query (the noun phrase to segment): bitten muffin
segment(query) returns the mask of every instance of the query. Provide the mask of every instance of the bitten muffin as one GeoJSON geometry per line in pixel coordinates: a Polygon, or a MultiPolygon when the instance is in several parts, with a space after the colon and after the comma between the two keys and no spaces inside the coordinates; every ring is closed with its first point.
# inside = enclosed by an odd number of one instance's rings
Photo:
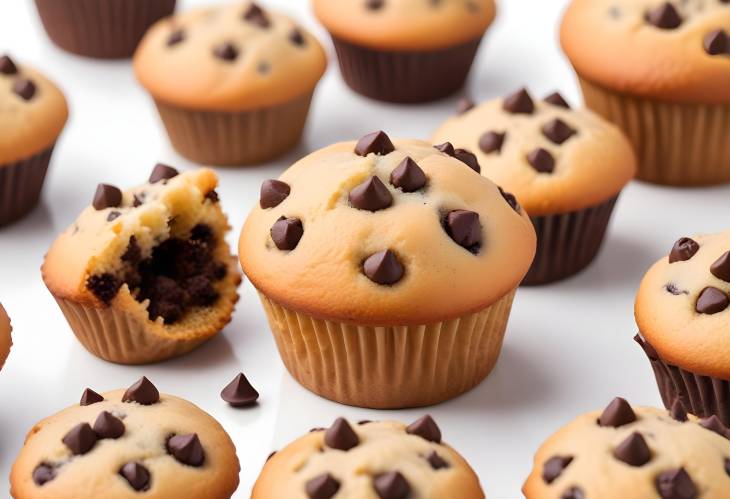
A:
{"type": "Polygon", "coordinates": [[[1,303],[0,306],[0,368],[1,370],[9,354],[12,344],[11,333],[12,329],[10,320],[1,303]]]}
{"type": "Polygon", "coordinates": [[[730,443],[727,429],[715,418],[700,420],[686,414],[680,405],[669,412],[649,407],[631,407],[625,399],[615,398],[604,411],[584,414],[554,434],[541,446],[535,457],[533,470],[522,489],[526,499],[720,499],[730,497],[730,443]]]}
{"type": "Polygon", "coordinates": [[[343,78],[354,91],[371,98],[390,102],[415,103],[435,100],[450,95],[463,87],[484,34],[495,18],[496,6],[493,0],[313,0],[315,14],[330,33],[337,53],[343,78]]]}
{"type": "Polygon", "coordinates": [[[126,364],[153,362],[188,352],[216,334],[229,322],[238,297],[237,288],[241,281],[240,272],[224,238],[229,226],[218,200],[216,175],[210,168],[180,174],[173,168],[159,163],[153,170],[148,183],[123,192],[114,186],[103,184],[98,186],[92,203],[67,230],[56,239],[46,257],[42,269],[43,279],[58,303],[76,336],[89,351],[103,359],[126,364]]]}
{"type": "Polygon", "coordinates": [[[491,100],[476,107],[462,106],[462,113],[447,120],[436,132],[432,139],[438,142],[449,140],[456,146],[473,150],[476,154],[483,174],[513,194],[532,219],[538,236],[537,256],[523,284],[543,284],[565,278],[582,270],[594,259],[601,246],[617,199],[622,189],[634,177],[636,162],[630,143],[614,125],[585,109],[572,109],[558,93],[551,94],[544,101],[535,101],[524,89],[504,99],[491,100]]]}
{"type": "Polygon", "coordinates": [[[587,106],[617,124],[631,139],[639,158],[638,178],[651,182],[683,186],[730,182],[730,144],[727,133],[730,127],[730,3],[726,0],[573,0],[564,17],[561,32],[562,46],[578,74],[587,106]]]}
{"type": "Polygon", "coordinates": [[[35,207],[38,202],[56,140],[65,126],[68,115],[66,100],[61,92],[54,84],[33,68],[18,64],[8,56],[0,56],[0,226],[13,222],[25,215],[35,207]]]}
{"type": "Polygon", "coordinates": [[[485,378],[497,360],[516,288],[529,267],[535,252],[535,232],[527,216],[516,204],[513,197],[473,170],[479,167],[473,154],[445,143],[437,148],[419,140],[390,140],[384,132],[374,132],[357,141],[331,145],[300,160],[278,179],[263,182],[259,205],[250,213],[241,233],[239,251],[242,267],[259,293],[285,365],[298,381],[314,392],[341,403],[378,408],[390,408],[429,405],[446,400],[474,387],[485,378]]]}
{"type": "Polygon", "coordinates": [[[174,396],[160,393],[150,381],[143,377],[129,388],[99,394],[90,389],[84,391],[79,403],[41,421],[32,428],[12,468],[10,479],[10,494],[16,499],[118,499],[149,498],[230,499],[239,484],[239,463],[233,442],[218,422],[192,403],[174,396]]]}
{"type": "Polygon", "coordinates": [[[680,238],[667,256],[655,263],[642,280],[635,303],[635,316],[640,334],[637,338],[651,361],[664,403],[668,408],[678,400],[691,412],[699,416],[717,415],[726,425],[730,425],[730,312],[730,231],[717,234],[680,238]]]}
{"type": "Polygon", "coordinates": [[[177,0],[34,0],[45,30],[52,41],[62,49],[82,56],[111,59],[131,57],[140,40],[149,27],[158,20],[173,13],[177,0]]]}
{"type": "Polygon", "coordinates": [[[442,442],[440,429],[429,415],[408,426],[397,422],[362,422],[354,426],[341,417],[328,429],[316,429],[273,455],[267,462],[254,487],[251,499],[408,499],[485,499],[477,477],[466,461],[454,450],[442,442]]]}
{"type": "Polygon", "coordinates": [[[222,6],[203,7],[160,21],[148,32],[135,55],[134,68],[138,79],[153,97],[173,145],[182,155],[198,163],[222,165],[241,165],[267,161],[292,149],[301,139],[314,89],[326,69],[326,56],[318,40],[287,16],[263,9],[249,0],[222,6]]]}

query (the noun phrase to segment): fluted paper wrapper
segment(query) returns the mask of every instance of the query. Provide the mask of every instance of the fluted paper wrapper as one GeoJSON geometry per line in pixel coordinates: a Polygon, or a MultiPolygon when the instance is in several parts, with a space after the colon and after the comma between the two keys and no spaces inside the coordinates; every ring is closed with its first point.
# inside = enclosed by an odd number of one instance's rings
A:
{"type": "Polygon", "coordinates": [[[53,145],[44,151],[30,158],[10,164],[0,165],[0,226],[6,225],[19,219],[31,211],[38,203],[53,150],[53,145]]]}
{"type": "Polygon", "coordinates": [[[280,156],[294,148],[300,141],[305,125],[312,97],[312,92],[296,99],[280,105],[248,111],[236,112],[203,111],[186,109],[170,105],[158,100],[156,105],[173,146],[180,154],[197,163],[209,165],[228,166],[246,165],[265,162],[280,156]]]}
{"type": "Polygon", "coordinates": [[[580,82],[587,107],[611,121],[621,128],[631,141],[638,156],[637,178],[651,183],[679,186],[713,185],[730,182],[730,141],[727,134],[730,129],[730,104],[702,104],[666,102],[616,93],[581,78],[580,82]]]}
{"type": "Polygon", "coordinates": [[[488,308],[462,317],[433,324],[408,326],[365,326],[318,319],[286,308],[259,292],[284,364],[295,379],[306,388],[321,396],[347,405],[383,409],[418,407],[436,404],[458,396],[479,384],[494,367],[500,352],[515,292],[513,291],[488,308]]]}

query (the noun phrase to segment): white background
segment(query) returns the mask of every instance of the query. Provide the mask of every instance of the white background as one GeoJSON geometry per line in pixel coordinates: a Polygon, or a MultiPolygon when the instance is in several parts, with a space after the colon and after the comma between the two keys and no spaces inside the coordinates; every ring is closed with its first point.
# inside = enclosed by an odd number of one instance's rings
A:
{"type": "MultiPolygon", "coordinates": [[[[75,57],[58,50],[45,37],[31,0],[1,0],[0,5],[0,51],[40,68],[60,85],[69,99],[71,118],[57,148],[40,206],[23,221],[0,230],[0,299],[13,319],[15,345],[0,378],[0,497],[8,496],[6,477],[28,429],[40,419],[77,402],[86,385],[100,391],[127,386],[144,373],[163,391],[182,396],[201,406],[221,422],[235,441],[242,467],[240,497],[246,497],[268,453],[315,426],[326,426],[339,414],[358,419],[398,418],[409,422],[425,410],[380,412],[347,408],[321,399],[300,388],[284,371],[253,288],[245,281],[233,322],[218,337],[186,357],[151,366],[131,367],[114,365],[95,358],[79,345],[42,281],[38,270],[49,244],[91,200],[96,184],[102,181],[126,187],[145,181],[154,162],[163,161],[184,169],[196,167],[172,151],[150,100],[135,81],[128,62],[102,62],[75,57]],[[262,394],[259,407],[246,410],[229,409],[218,395],[221,388],[242,369],[262,394]]],[[[531,468],[532,456],[542,440],[577,414],[601,407],[619,393],[635,403],[660,404],[648,362],[631,339],[635,332],[632,310],[634,292],[647,266],[667,252],[679,236],[728,228],[730,188],[683,190],[656,187],[634,183],[622,195],[604,251],[590,269],[563,284],[519,291],[499,365],[480,387],[454,401],[428,409],[440,424],[446,440],[460,450],[477,470],[489,499],[521,497],[519,490],[531,468]]],[[[257,200],[261,180],[276,176],[300,156],[336,141],[353,139],[380,128],[397,137],[427,137],[454,109],[456,98],[419,107],[383,105],[352,94],[341,81],[329,40],[312,16],[306,0],[261,0],[263,5],[283,9],[326,39],[331,65],[317,92],[304,143],[286,157],[260,168],[218,170],[223,182],[218,192],[234,228],[229,241],[234,244],[247,213],[257,200]]],[[[556,31],[564,0],[502,0],[500,15],[483,45],[466,91],[478,100],[502,96],[526,84],[537,97],[559,88],[573,104],[580,100],[571,68],[559,50],[556,31]]],[[[181,0],[180,10],[212,1],[181,0]]]]}

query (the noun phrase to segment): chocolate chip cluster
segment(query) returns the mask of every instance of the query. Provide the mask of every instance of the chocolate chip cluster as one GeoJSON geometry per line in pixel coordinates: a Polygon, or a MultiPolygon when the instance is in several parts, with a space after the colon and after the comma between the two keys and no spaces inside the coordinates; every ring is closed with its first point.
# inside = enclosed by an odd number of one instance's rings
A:
{"type": "MultiPolygon", "coordinates": [[[[124,415],[102,411],[95,420],[93,426],[86,422],[80,423],[68,431],[61,440],[72,456],[86,455],[93,450],[99,440],[106,439],[117,439],[125,434],[124,415]]],[[[182,435],[173,434],[168,436],[164,445],[166,452],[181,464],[194,467],[201,467],[205,460],[205,451],[196,433],[182,435]]],[[[123,403],[134,403],[144,406],[157,404],[160,400],[159,390],[145,377],[143,377],[125,391],[122,399],[123,403]]],[[[120,466],[119,473],[136,492],[143,492],[150,488],[152,477],[150,472],[141,462],[132,461],[120,466]]],[[[57,474],[71,459],[55,464],[43,461],[34,470],[32,476],[34,483],[40,487],[56,478],[57,474]]],[[[87,388],[83,393],[80,402],[80,406],[88,406],[105,401],[101,395],[87,388]]]]}
{"type": "Polygon", "coordinates": [[[0,74],[14,78],[12,89],[13,93],[19,98],[24,101],[30,101],[37,94],[37,87],[34,82],[30,79],[22,76],[18,68],[12,59],[8,55],[3,55],[0,59],[0,74]]]}

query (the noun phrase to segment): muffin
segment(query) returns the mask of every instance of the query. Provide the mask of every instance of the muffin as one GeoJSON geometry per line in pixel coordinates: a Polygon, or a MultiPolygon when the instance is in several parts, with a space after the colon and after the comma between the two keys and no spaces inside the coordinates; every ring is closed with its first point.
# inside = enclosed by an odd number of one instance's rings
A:
{"type": "Polygon", "coordinates": [[[238,248],[243,270],[259,293],[285,366],[302,385],[321,396],[350,405],[377,408],[397,408],[430,405],[450,399],[474,387],[486,377],[497,360],[516,288],[529,268],[535,249],[535,232],[527,216],[514,204],[514,198],[471,169],[477,166],[474,154],[443,144],[437,148],[418,140],[391,140],[381,130],[354,141],[329,146],[298,161],[277,180],[267,180],[262,184],[260,201],[244,224],[238,248]]]}
{"type": "Polygon", "coordinates": [[[220,6],[199,8],[162,21],[153,26],[143,40],[134,58],[134,68],[138,79],[152,96],[175,149],[186,158],[202,164],[239,165],[264,162],[281,155],[295,147],[301,139],[314,89],[326,69],[326,57],[318,40],[288,17],[264,9],[249,1],[220,6]]]}
{"type": "Polygon", "coordinates": [[[667,256],[655,263],[642,280],[635,303],[635,316],[640,334],[636,339],[643,347],[652,365],[664,404],[669,407],[679,400],[689,412],[701,417],[716,415],[725,425],[730,425],[730,356],[727,349],[730,344],[730,299],[728,295],[730,291],[730,231],[717,234],[680,238],[667,256]]]}
{"type": "Polygon", "coordinates": [[[140,40],[149,27],[161,18],[172,15],[177,0],[34,0],[45,30],[52,41],[62,49],[83,56],[108,59],[131,57],[140,40]]]}
{"type": "Polygon", "coordinates": [[[493,0],[449,0],[443,1],[415,0],[313,0],[315,14],[330,33],[338,56],[341,72],[346,83],[355,91],[370,98],[397,103],[415,103],[431,101],[448,96],[463,87],[484,34],[495,18],[496,7],[493,0]]]}
{"type": "Polygon", "coordinates": [[[681,186],[716,184],[730,181],[730,144],[727,139],[730,119],[730,3],[726,0],[672,0],[573,0],[564,17],[561,32],[561,44],[578,75],[587,106],[617,124],[628,136],[636,149],[639,161],[638,178],[649,182],[681,186]]]}
{"type": "Polygon", "coordinates": [[[358,499],[362,498],[399,499],[485,499],[477,477],[466,461],[453,449],[441,441],[441,431],[430,416],[426,416],[408,426],[392,421],[366,422],[354,425],[339,417],[329,429],[316,429],[273,455],[267,462],[254,487],[251,499],[358,499]]]}
{"type": "Polygon", "coordinates": [[[551,94],[543,102],[535,102],[525,89],[503,99],[492,100],[468,109],[446,121],[435,133],[433,140],[441,142],[448,140],[458,147],[463,147],[474,151],[482,168],[481,173],[514,194],[535,225],[538,241],[536,257],[523,283],[532,285],[553,282],[575,274],[591,263],[600,249],[618,196],[635,173],[636,161],[630,143],[616,127],[586,109],[572,110],[558,92],[551,94]]]}
{"type": "Polygon", "coordinates": [[[10,320],[1,303],[0,306],[0,368],[1,370],[9,354],[12,344],[11,333],[12,329],[10,320]]]}
{"type": "Polygon", "coordinates": [[[33,68],[18,65],[8,55],[0,56],[0,142],[0,226],[8,224],[24,216],[37,205],[56,140],[65,126],[68,115],[66,100],[61,92],[54,84],[33,68]]]}
{"type": "Polygon", "coordinates": [[[32,428],[12,468],[10,479],[10,494],[16,499],[118,499],[143,497],[148,498],[230,499],[239,484],[239,463],[233,442],[218,422],[192,403],[174,396],[160,393],[150,381],[143,377],[127,390],[120,389],[100,394],[86,388],[79,403],[41,421],[32,428]]]}
{"type": "Polygon", "coordinates": [[[85,208],[77,220],[55,240],[42,265],[43,279],[79,340],[90,352],[106,360],[126,364],[155,362],[188,352],[216,334],[229,322],[238,297],[237,288],[241,281],[240,272],[224,238],[229,226],[218,200],[216,175],[210,168],[180,174],[173,168],[159,163],[152,172],[149,182],[124,192],[106,183],[98,186],[91,206],[85,208]]]}
{"type": "Polygon", "coordinates": [[[625,399],[615,398],[605,410],[582,415],[550,437],[536,453],[533,470],[522,489],[526,499],[597,499],[610,498],[633,499],[722,499],[730,497],[730,444],[727,429],[715,418],[700,420],[686,414],[680,405],[669,412],[649,407],[631,407],[625,399]]]}

